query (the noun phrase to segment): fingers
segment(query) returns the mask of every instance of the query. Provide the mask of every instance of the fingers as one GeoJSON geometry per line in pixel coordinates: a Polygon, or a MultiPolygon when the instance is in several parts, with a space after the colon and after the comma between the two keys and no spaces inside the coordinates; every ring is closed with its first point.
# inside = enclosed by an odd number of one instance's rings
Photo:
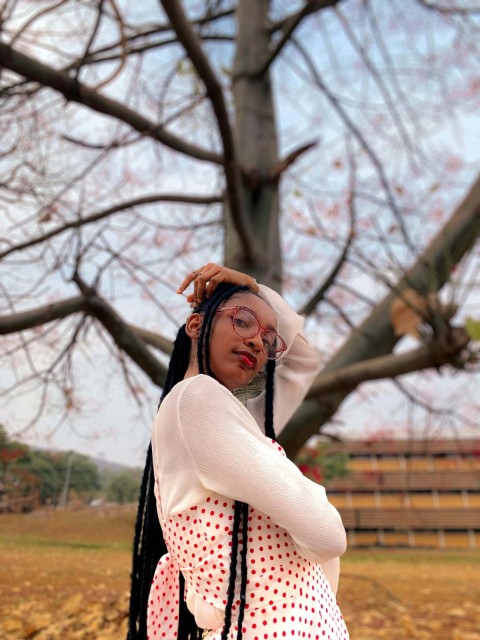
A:
{"type": "Polygon", "coordinates": [[[214,292],[217,286],[222,282],[227,282],[232,284],[248,286],[253,292],[258,292],[258,286],[256,282],[252,277],[238,271],[212,263],[209,263],[188,274],[177,290],[177,293],[182,293],[192,282],[194,286],[194,292],[188,296],[187,300],[192,302],[196,305],[200,304],[205,298],[209,298],[214,292]]]}
{"type": "Polygon", "coordinates": [[[202,268],[199,269],[194,271],[193,271],[187,275],[187,276],[182,282],[178,288],[176,293],[183,293],[184,290],[198,277],[198,273],[202,273],[202,268]]]}
{"type": "Polygon", "coordinates": [[[212,287],[208,287],[208,294],[206,293],[207,285],[214,276],[225,268],[213,263],[209,263],[197,269],[188,274],[177,289],[177,293],[182,293],[192,282],[194,286],[194,292],[188,296],[187,300],[192,302],[195,304],[200,304],[203,300],[205,296],[209,296],[214,291],[216,284],[212,287]]]}
{"type": "Polygon", "coordinates": [[[204,275],[204,271],[201,271],[199,276],[194,280],[194,300],[195,304],[200,304],[204,300],[206,285],[208,280],[208,276],[204,275]]]}
{"type": "Polygon", "coordinates": [[[216,275],[212,276],[206,284],[205,293],[205,297],[207,298],[211,297],[219,283],[225,280],[221,277],[221,273],[216,275]]]}
{"type": "Polygon", "coordinates": [[[198,270],[199,275],[194,279],[194,298],[196,304],[201,304],[205,298],[207,298],[211,296],[219,282],[225,281],[225,276],[223,275],[227,269],[214,263],[209,263],[198,270]]]}

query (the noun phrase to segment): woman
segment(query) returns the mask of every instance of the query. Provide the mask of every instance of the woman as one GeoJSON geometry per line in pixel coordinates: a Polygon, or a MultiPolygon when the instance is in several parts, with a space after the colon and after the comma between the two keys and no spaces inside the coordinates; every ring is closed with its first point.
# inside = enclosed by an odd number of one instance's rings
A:
{"type": "Polygon", "coordinates": [[[345,551],[346,537],[339,514],[328,501],[323,487],[305,478],[274,441],[273,416],[277,432],[283,428],[301,402],[318,370],[318,357],[302,333],[303,320],[290,309],[279,295],[242,273],[210,263],[191,273],[177,290],[180,294],[193,282],[195,291],[186,298],[195,308],[177,335],[160,407],[154,422],[143,482],[136,530],[130,614],[129,639],[238,640],[299,637],[337,640],[349,637],[335,599],[339,570],[339,556],[345,551]],[[266,368],[266,391],[242,404],[231,392],[246,385],[266,368]]]}

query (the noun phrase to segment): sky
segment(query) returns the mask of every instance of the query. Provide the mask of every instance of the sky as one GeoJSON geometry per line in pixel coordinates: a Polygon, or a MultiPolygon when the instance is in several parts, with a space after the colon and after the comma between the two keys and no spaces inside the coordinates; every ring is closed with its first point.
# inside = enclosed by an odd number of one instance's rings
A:
{"type": "MultiPolygon", "coordinates": [[[[73,450],[130,466],[142,466],[150,435],[150,426],[157,406],[159,393],[141,372],[137,372],[136,386],[143,400],[140,408],[126,391],[121,374],[104,345],[93,336],[77,356],[77,390],[74,402],[65,422],[59,423],[63,397],[51,393],[46,413],[28,429],[23,428],[35,414],[39,396],[38,390],[25,389],[14,401],[2,400],[0,418],[11,434],[34,446],[65,450],[73,450]]],[[[459,434],[458,423],[447,411],[459,392],[474,397],[478,376],[472,378],[468,389],[459,378],[447,378],[433,371],[424,393],[436,396],[444,410],[432,419],[419,408],[412,407],[391,382],[364,384],[359,393],[349,398],[327,430],[345,437],[378,437],[386,433],[400,437],[410,437],[413,424],[417,436],[434,437],[445,436],[454,437],[459,434]]],[[[291,65],[274,72],[274,81],[285,98],[278,113],[282,149],[290,149],[294,141],[310,139],[312,133],[306,124],[313,117],[317,127],[322,127],[321,153],[327,159],[340,138],[338,123],[333,116],[327,114],[326,103],[319,109],[317,95],[303,93],[304,80],[300,71],[291,65]]],[[[172,338],[179,323],[188,314],[188,308],[180,297],[176,300],[172,292],[188,271],[199,266],[186,260],[165,273],[165,283],[157,286],[155,293],[160,299],[168,295],[168,309],[173,319],[151,310],[153,306],[136,295],[134,305],[126,278],[116,280],[116,305],[121,313],[172,338]]],[[[151,177],[154,171],[159,171],[159,184],[165,189],[199,192],[214,181],[214,174],[206,166],[193,172],[188,164],[171,157],[158,164],[153,153],[144,147],[144,153],[134,161],[137,172],[151,177]]],[[[438,127],[433,113],[426,125],[430,133],[434,132],[439,149],[451,146],[470,167],[462,175],[463,185],[474,177],[474,165],[478,165],[479,118],[470,113],[450,129],[438,127]]],[[[334,172],[320,173],[328,164],[319,165],[318,155],[308,156],[292,169],[292,177],[301,195],[294,197],[292,206],[303,207],[307,201],[306,192],[313,196],[319,180],[319,192],[337,188],[334,172]]],[[[353,112],[359,120],[368,117],[368,112],[356,109],[354,99],[367,90],[357,80],[352,50],[330,25],[332,48],[353,61],[342,72],[345,87],[349,86],[353,112]]],[[[330,341],[339,339],[325,325],[308,322],[307,334],[324,352],[328,351],[330,341]]],[[[86,119],[83,132],[86,140],[94,140],[101,136],[103,123],[86,119]]],[[[321,256],[307,256],[313,269],[320,269],[331,258],[325,245],[321,256]]],[[[77,158],[74,153],[66,159],[61,155],[57,160],[58,168],[65,162],[64,171],[74,170],[77,158]]],[[[8,386],[13,380],[13,369],[9,364],[0,371],[2,387],[8,386]]],[[[422,99],[429,88],[408,79],[407,86],[422,99]]],[[[303,300],[301,293],[287,288],[286,296],[297,309],[303,300]]],[[[59,348],[53,336],[50,345],[37,355],[38,363],[59,348]]],[[[365,280],[357,272],[350,282],[353,286],[368,289],[365,280]]],[[[418,376],[413,375],[401,380],[407,388],[418,387],[418,376]]],[[[222,261],[220,242],[206,258],[222,261]]],[[[391,141],[386,127],[378,136],[387,148],[391,141]]],[[[301,31],[302,39],[314,38],[319,24],[309,33],[301,31]]],[[[401,174],[404,170],[399,159],[393,157],[392,162],[401,174]]],[[[480,306],[476,300],[470,300],[469,308],[473,314],[480,306]]],[[[13,285],[18,273],[12,271],[9,282],[13,285]]],[[[462,425],[461,436],[470,435],[470,431],[462,425]]],[[[417,181],[427,180],[420,169],[417,181]]],[[[286,243],[290,241],[287,229],[283,229],[286,243]]],[[[170,220],[175,221],[175,212],[169,209],[170,220]]],[[[123,87],[119,80],[116,90],[121,94],[123,87]]],[[[67,291],[59,277],[58,288],[67,291]]],[[[456,188],[456,198],[460,197],[462,189],[456,188]]],[[[395,41],[395,32],[391,32],[390,42],[395,41]]],[[[288,61],[292,55],[287,49],[285,56],[288,61]]],[[[399,39],[396,45],[401,48],[405,44],[399,39]]],[[[114,177],[120,182],[123,178],[120,173],[114,177]]],[[[31,264],[31,276],[37,267],[31,264]]],[[[420,221],[417,233],[423,232],[420,221]]],[[[69,295],[75,295],[73,289],[68,289],[69,295]]],[[[472,278],[479,278],[473,270],[472,278]]],[[[151,74],[156,70],[152,63],[151,74]]]]}

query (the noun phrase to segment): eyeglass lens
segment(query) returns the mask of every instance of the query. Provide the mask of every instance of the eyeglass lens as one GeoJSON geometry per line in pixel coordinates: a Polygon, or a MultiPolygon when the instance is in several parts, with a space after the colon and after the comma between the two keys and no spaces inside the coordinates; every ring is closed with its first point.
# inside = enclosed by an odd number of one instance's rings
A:
{"type": "MultiPolygon", "coordinates": [[[[255,315],[246,309],[238,309],[233,318],[234,328],[238,335],[246,338],[255,336],[261,329],[261,327],[255,315]]],[[[278,355],[277,351],[281,350],[281,343],[278,334],[272,330],[262,331],[262,339],[264,347],[268,354],[268,357],[274,358],[278,355]]]]}

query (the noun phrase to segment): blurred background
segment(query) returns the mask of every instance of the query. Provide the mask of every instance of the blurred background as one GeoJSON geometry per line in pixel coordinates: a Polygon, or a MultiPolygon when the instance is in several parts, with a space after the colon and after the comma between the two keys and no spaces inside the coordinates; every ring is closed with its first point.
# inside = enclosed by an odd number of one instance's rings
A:
{"type": "MultiPolygon", "coordinates": [[[[480,523],[479,348],[480,343],[479,178],[479,4],[473,0],[201,0],[3,0],[0,8],[0,584],[2,618],[0,639],[115,638],[124,636],[135,502],[150,431],[175,333],[190,309],[175,289],[187,273],[212,260],[246,272],[277,290],[304,316],[306,333],[321,355],[324,367],[279,441],[308,477],[325,485],[344,520],[350,543],[343,565],[339,601],[353,638],[480,639],[479,560],[480,523]]],[[[261,381],[241,393],[258,393],[261,381]]]]}

